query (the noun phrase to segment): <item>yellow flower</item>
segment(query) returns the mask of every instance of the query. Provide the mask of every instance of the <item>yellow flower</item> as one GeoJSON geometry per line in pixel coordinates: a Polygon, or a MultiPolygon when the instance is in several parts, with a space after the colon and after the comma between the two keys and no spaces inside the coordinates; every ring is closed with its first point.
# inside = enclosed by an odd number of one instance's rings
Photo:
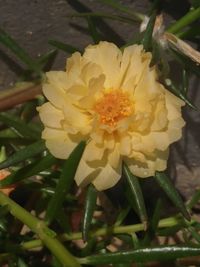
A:
{"type": "Polygon", "coordinates": [[[49,101],[39,108],[40,117],[45,127],[41,137],[46,140],[46,145],[50,152],[57,158],[66,159],[72,151],[81,140],[88,140],[84,153],[77,170],[75,178],[77,184],[81,186],[91,183],[99,190],[105,190],[115,185],[121,177],[121,171],[122,161],[126,162],[133,174],[140,177],[148,177],[154,175],[156,171],[162,171],[166,169],[166,163],[168,156],[168,149],[170,144],[176,141],[181,137],[181,133],[184,122],[181,115],[181,107],[185,103],[169,92],[157,80],[156,67],[150,67],[151,53],[146,53],[141,45],[133,45],[125,48],[123,52],[112,43],[101,42],[97,45],[91,45],[86,48],[83,55],[77,52],[72,55],[67,61],[66,71],[51,71],[46,74],[46,81],[43,86],[43,93],[49,101]]]}

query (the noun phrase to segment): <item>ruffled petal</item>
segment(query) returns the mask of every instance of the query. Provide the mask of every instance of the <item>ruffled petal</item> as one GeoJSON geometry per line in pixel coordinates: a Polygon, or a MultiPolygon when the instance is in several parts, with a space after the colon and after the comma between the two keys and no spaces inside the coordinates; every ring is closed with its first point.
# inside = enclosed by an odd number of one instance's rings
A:
{"type": "Polygon", "coordinates": [[[56,157],[57,158],[63,159],[67,159],[70,154],[74,149],[77,145],[77,143],[71,140],[66,132],[62,130],[53,129],[49,128],[45,128],[42,133],[42,138],[45,139],[46,143],[46,147],[49,149],[50,153],[56,157]]]}
{"type": "Polygon", "coordinates": [[[105,85],[104,83],[105,88],[118,88],[119,84],[119,79],[120,65],[122,54],[120,50],[117,46],[112,43],[105,42],[101,42],[97,45],[91,45],[87,47],[83,56],[83,57],[89,61],[97,64],[101,68],[102,74],[105,74],[105,85]]]}
{"type": "Polygon", "coordinates": [[[119,170],[114,169],[108,164],[102,168],[101,171],[92,182],[96,189],[100,191],[105,190],[112,187],[117,184],[117,183],[121,177],[121,166],[117,169],[119,170]]]}
{"type": "Polygon", "coordinates": [[[149,53],[144,53],[143,50],[143,46],[141,45],[131,45],[133,46],[126,47],[124,50],[121,62],[120,74],[120,83],[119,87],[126,90],[133,92],[136,86],[139,81],[144,70],[146,68],[149,66],[151,59],[151,54],[149,53]]]}
{"type": "Polygon", "coordinates": [[[60,128],[62,127],[61,123],[64,118],[63,114],[60,110],[56,108],[49,102],[46,103],[40,107],[37,108],[37,109],[39,112],[40,118],[44,125],[48,127],[56,128],[60,128]]]}

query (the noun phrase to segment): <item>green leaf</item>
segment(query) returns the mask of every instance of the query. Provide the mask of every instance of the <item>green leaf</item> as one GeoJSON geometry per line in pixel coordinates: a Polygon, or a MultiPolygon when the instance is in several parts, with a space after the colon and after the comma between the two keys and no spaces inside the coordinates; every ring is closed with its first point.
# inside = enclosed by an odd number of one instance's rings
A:
{"type": "Polygon", "coordinates": [[[87,244],[83,247],[85,248],[82,248],[81,252],[81,256],[84,257],[92,254],[92,250],[93,250],[97,243],[97,242],[96,238],[91,238],[91,239],[87,241],[87,244]]]}
{"type": "Polygon", "coordinates": [[[18,151],[9,157],[4,161],[0,163],[0,169],[6,168],[14,165],[28,159],[29,158],[39,154],[45,150],[46,149],[45,144],[43,140],[40,140],[18,151]]]}
{"type": "Polygon", "coordinates": [[[194,239],[200,244],[200,234],[196,231],[194,227],[191,226],[187,228],[188,230],[191,234],[194,239]]]}
{"type": "Polygon", "coordinates": [[[184,69],[183,68],[182,75],[182,90],[180,90],[184,93],[183,94],[187,95],[186,94],[188,90],[189,85],[188,72],[184,69]]]}
{"type": "Polygon", "coordinates": [[[55,217],[57,212],[61,207],[66,194],[68,193],[73,183],[73,181],[78,165],[83,153],[85,146],[85,142],[81,141],[79,144],[72,152],[69,157],[64,163],[64,164],[60,178],[56,187],[56,190],[49,203],[46,214],[46,218],[45,218],[48,224],[50,224],[55,217]]]}
{"type": "Polygon", "coordinates": [[[56,57],[58,52],[57,49],[54,49],[50,51],[49,52],[44,54],[43,56],[42,54],[38,60],[38,62],[43,70],[44,69],[50,64],[53,63],[56,57]]]}
{"type": "Polygon", "coordinates": [[[174,205],[177,207],[186,219],[190,220],[190,216],[187,210],[181,197],[176,189],[173,184],[171,180],[165,173],[161,172],[156,172],[155,178],[158,183],[160,186],[165,192],[174,205]]]}
{"type": "Polygon", "coordinates": [[[20,258],[18,258],[17,265],[17,267],[28,267],[28,265],[24,262],[25,261],[20,258]]]}
{"type": "Polygon", "coordinates": [[[9,205],[3,205],[5,206],[1,206],[0,209],[0,218],[4,217],[7,213],[8,215],[8,213],[10,210],[9,205]]]}
{"type": "Polygon", "coordinates": [[[115,15],[109,14],[98,12],[84,12],[82,13],[78,13],[72,14],[69,16],[74,17],[94,17],[99,18],[97,17],[108,19],[120,21],[124,23],[133,24],[134,20],[131,18],[126,16],[120,15],[115,15]]]}
{"type": "Polygon", "coordinates": [[[194,60],[192,60],[187,56],[177,51],[173,48],[172,47],[170,51],[173,53],[171,53],[174,57],[182,66],[184,68],[188,71],[190,72],[194,72],[199,78],[200,76],[200,67],[198,63],[193,61],[194,60]]]}
{"type": "Polygon", "coordinates": [[[39,174],[40,172],[49,168],[54,164],[56,163],[57,159],[51,155],[49,153],[48,155],[24,167],[20,169],[15,172],[13,172],[8,176],[4,179],[0,181],[0,187],[5,187],[16,183],[25,179],[26,178],[39,174]]]}
{"type": "Polygon", "coordinates": [[[14,128],[21,136],[31,138],[36,139],[40,138],[41,134],[39,130],[32,124],[28,124],[26,123],[22,120],[16,116],[8,114],[9,113],[1,112],[0,115],[0,121],[9,126],[10,127],[14,128]]]}
{"type": "Polygon", "coordinates": [[[0,163],[4,161],[5,161],[7,156],[6,155],[6,151],[5,146],[2,146],[0,149],[0,163]]]}
{"type": "Polygon", "coordinates": [[[91,184],[88,187],[86,197],[84,211],[83,222],[82,226],[82,230],[83,240],[86,241],[88,240],[88,236],[90,229],[91,224],[93,216],[96,206],[97,195],[97,191],[95,187],[91,184]]]}
{"type": "Polygon", "coordinates": [[[116,221],[114,225],[117,226],[121,225],[124,220],[130,211],[131,208],[129,207],[131,206],[127,206],[127,207],[121,210],[117,217],[116,221]]]}
{"type": "Polygon", "coordinates": [[[110,6],[117,10],[122,12],[125,13],[129,14],[132,18],[139,22],[142,22],[144,18],[144,15],[140,13],[134,11],[124,5],[121,4],[119,0],[97,0],[100,2],[110,6]]]}
{"type": "Polygon", "coordinates": [[[198,38],[199,40],[200,34],[200,30],[199,25],[193,25],[189,28],[188,28],[185,30],[176,34],[177,37],[181,39],[194,39],[198,38]]]}
{"type": "Polygon", "coordinates": [[[192,0],[190,1],[192,6],[195,8],[200,7],[200,1],[198,0],[192,0]]]}
{"type": "Polygon", "coordinates": [[[128,167],[124,162],[123,164],[123,172],[126,178],[132,194],[132,198],[134,199],[136,206],[137,212],[139,216],[141,221],[144,225],[145,229],[147,226],[147,221],[148,221],[146,209],[143,196],[138,179],[138,178],[131,173],[128,167]]]}
{"type": "Polygon", "coordinates": [[[176,34],[178,32],[196,20],[199,19],[200,15],[200,7],[197,7],[199,8],[193,9],[187,13],[187,14],[170,26],[167,30],[168,32],[176,34]]]}
{"type": "Polygon", "coordinates": [[[189,210],[193,208],[192,207],[196,205],[200,200],[200,190],[197,190],[193,195],[187,206],[189,210]]]}
{"type": "Polygon", "coordinates": [[[41,75],[41,69],[39,64],[29,56],[27,52],[18,45],[16,41],[12,38],[4,31],[0,27],[0,42],[2,43],[8,48],[23,62],[27,65],[29,69],[34,71],[36,73],[40,75],[41,75]]]}
{"type": "Polygon", "coordinates": [[[80,52],[81,54],[81,51],[77,48],[68,44],[55,40],[49,40],[48,43],[53,46],[60,50],[61,50],[70,54],[71,54],[75,52],[80,52]]]}
{"type": "Polygon", "coordinates": [[[72,231],[70,226],[69,217],[66,216],[64,209],[62,209],[60,208],[57,213],[56,218],[57,221],[65,233],[68,233],[72,231]]]}
{"type": "Polygon", "coordinates": [[[91,17],[88,17],[86,18],[87,20],[89,31],[93,40],[95,44],[99,43],[102,39],[102,38],[97,30],[95,22],[91,17]]]}
{"type": "Polygon", "coordinates": [[[102,254],[90,256],[83,258],[79,258],[79,262],[82,264],[95,265],[109,264],[113,264],[137,262],[160,261],[167,261],[174,260],[178,258],[182,258],[192,256],[199,256],[200,251],[199,247],[183,245],[184,246],[161,246],[149,248],[150,247],[133,250],[102,254]]]}
{"type": "Polygon", "coordinates": [[[152,36],[155,23],[156,19],[156,15],[157,15],[156,11],[153,11],[152,15],[151,16],[146,29],[142,40],[141,43],[143,46],[145,51],[150,51],[152,47],[152,36]]]}
{"type": "Polygon", "coordinates": [[[170,85],[168,84],[166,84],[166,86],[168,89],[168,90],[181,99],[190,107],[195,110],[197,110],[197,108],[187,97],[183,91],[178,89],[173,83],[170,83],[170,85]]]}
{"type": "Polygon", "coordinates": [[[27,123],[30,122],[37,113],[37,112],[36,108],[38,105],[37,101],[33,100],[34,101],[29,101],[24,104],[22,108],[21,115],[20,113],[20,118],[25,122],[27,123]]]}
{"type": "Polygon", "coordinates": [[[160,199],[158,199],[152,218],[150,220],[149,226],[144,238],[142,241],[143,246],[147,246],[148,244],[150,245],[152,240],[153,240],[156,235],[156,232],[158,227],[160,216],[162,205],[162,203],[160,199]]]}

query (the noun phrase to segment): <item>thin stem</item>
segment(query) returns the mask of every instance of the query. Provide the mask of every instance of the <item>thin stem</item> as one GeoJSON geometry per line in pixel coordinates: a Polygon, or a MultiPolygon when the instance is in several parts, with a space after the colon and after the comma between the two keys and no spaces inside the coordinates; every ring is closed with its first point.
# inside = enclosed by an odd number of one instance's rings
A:
{"type": "Polygon", "coordinates": [[[25,82],[21,84],[5,90],[1,92],[0,97],[0,111],[6,110],[13,107],[14,106],[25,102],[32,99],[36,98],[36,96],[41,94],[42,90],[41,88],[41,84],[38,84],[25,82]]]}
{"type": "MultiPolygon", "coordinates": [[[[90,237],[95,237],[102,236],[110,234],[132,234],[137,232],[144,231],[144,225],[142,224],[133,224],[135,225],[119,226],[115,226],[106,228],[102,228],[95,231],[90,231],[89,234],[90,237]]],[[[172,227],[178,225],[184,221],[178,216],[174,216],[176,217],[171,217],[160,220],[158,226],[160,228],[172,227]]],[[[68,233],[70,234],[65,233],[59,236],[59,239],[63,241],[68,241],[82,239],[82,234],[81,232],[77,232],[75,233],[68,233]]],[[[20,245],[24,249],[31,249],[35,248],[40,247],[43,245],[41,240],[34,240],[26,242],[25,242],[20,245]]],[[[193,225],[193,221],[190,221],[189,224],[193,225]]]]}
{"type": "Polygon", "coordinates": [[[0,205],[4,206],[5,205],[9,206],[10,213],[26,225],[34,232],[38,235],[42,243],[44,243],[55,256],[63,265],[63,266],[72,267],[80,267],[80,265],[75,258],[55,237],[56,234],[50,229],[46,226],[44,222],[38,219],[16,203],[8,197],[1,192],[0,193],[0,205]]]}
{"type": "Polygon", "coordinates": [[[181,30],[185,27],[190,24],[196,20],[200,17],[200,6],[199,8],[189,11],[188,13],[179,20],[177,21],[167,29],[167,31],[174,34],[181,30]]]}

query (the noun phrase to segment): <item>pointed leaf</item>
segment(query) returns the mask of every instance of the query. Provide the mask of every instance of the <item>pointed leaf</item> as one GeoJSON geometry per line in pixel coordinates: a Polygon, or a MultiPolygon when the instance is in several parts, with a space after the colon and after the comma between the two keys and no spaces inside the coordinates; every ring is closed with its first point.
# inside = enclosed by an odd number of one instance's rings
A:
{"type": "Polygon", "coordinates": [[[200,190],[199,190],[195,192],[192,197],[187,206],[189,208],[187,209],[192,209],[192,207],[196,205],[200,200],[200,190]]]}
{"type": "Polygon", "coordinates": [[[125,16],[121,15],[114,15],[105,13],[97,12],[86,12],[82,13],[78,13],[72,14],[69,16],[74,17],[97,17],[104,18],[108,19],[115,20],[130,24],[133,24],[134,20],[130,17],[125,16]]]}
{"type": "Polygon", "coordinates": [[[188,71],[193,72],[199,77],[200,77],[200,70],[199,61],[198,63],[194,61],[188,56],[187,56],[182,53],[179,52],[181,51],[177,51],[173,48],[170,49],[172,55],[182,66],[184,68],[188,71]]]}
{"type": "Polygon", "coordinates": [[[90,256],[83,258],[79,258],[79,262],[82,264],[95,265],[109,264],[138,262],[159,261],[167,261],[174,260],[178,258],[186,257],[191,256],[198,256],[200,252],[200,248],[199,247],[183,245],[184,246],[161,246],[149,248],[150,247],[133,250],[111,253],[102,254],[90,256]]]}
{"type": "Polygon", "coordinates": [[[52,156],[53,155],[48,154],[48,155],[22,168],[15,172],[13,172],[8,176],[4,179],[0,181],[0,187],[5,187],[16,183],[25,179],[26,178],[39,174],[40,172],[49,168],[54,164],[56,163],[57,159],[52,156]]]}
{"type": "Polygon", "coordinates": [[[29,158],[39,154],[45,150],[46,148],[45,144],[43,140],[41,140],[29,145],[22,149],[18,151],[9,157],[4,161],[0,163],[0,169],[6,168],[14,165],[28,159],[29,158]]]}
{"type": "Polygon", "coordinates": [[[82,230],[83,240],[86,241],[87,241],[93,216],[96,206],[97,195],[97,191],[95,187],[91,184],[88,187],[86,197],[84,211],[83,221],[82,230]]]}
{"type": "Polygon", "coordinates": [[[176,87],[173,83],[170,83],[170,85],[166,84],[166,85],[168,89],[168,90],[181,99],[190,107],[195,110],[197,110],[197,108],[187,97],[184,92],[183,92],[177,88],[176,87]]]}
{"type": "Polygon", "coordinates": [[[148,23],[147,27],[145,31],[144,36],[142,40],[141,45],[142,43],[145,51],[150,51],[152,47],[152,36],[155,23],[156,19],[156,11],[153,11],[153,12],[148,23]]]}
{"type": "Polygon", "coordinates": [[[102,38],[97,30],[95,23],[95,22],[91,17],[87,17],[87,19],[89,31],[93,40],[95,44],[99,43],[102,39],[102,38]]]}
{"type": "Polygon", "coordinates": [[[30,70],[32,70],[38,74],[41,75],[41,70],[39,64],[28,55],[26,51],[19,46],[16,41],[12,38],[4,31],[0,28],[0,42],[2,43],[8,48],[21,60],[27,65],[30,70]]]}
{"type": "Polygon", "coordinates": [[[165,173],[161,172],[156,172],[155,178],[158,183],[165,192],[174,205],[177,207],[186,219],[190,220],[190,216],[187,210],[181,197],[176,189],[173,184],[171,180],[165,173]]]}
{"type": "Polygon", "coordinates": [[[71,54],[75,52],[82,52],[77,48],[75,47],[65,43],[55,40],[49,40],[48,43],[53,46],[57,48],[58,49],[71,54]]]}
{"type": "Polygon", "coordinates": [[[191,226],[187,228],[188,230],[191,234],[194,239],[200,244],[200,234],[196,231],[194,227],[191,226]]]}
{"type": "Polygon", "coordinates": [[[183,69],[182,74],[182,91],[184,95],[185,93],[185,96],[188,91],[189,84],[188,73],[185,69],[183,69]]]}
{"type": "Polygon", "coordinates": [[[56,187],[56,190],[49,203],[46,214],[46,218],[45,218],[48,224],[50,224],[55,217],[56,215],[57,209],[58,211],[61,207],[66,194],[68,193],[73,183],[73,180],[80,160],[84,151],[85,146],[85,142],[81,141],[79,144],[72,152],[69,157],[64,163],[64,164],[60,178],[56,187]]]}
{"type": "Polygon", "coordinates": [[[9,126],[10,127],[14,128],[18,133],[24,137],[28,137],[31,138],[36,139],[40,138],[41,133],[40,132],[33,124],[30,124],[30,125],[24,122],[24,121],[17,117],[4,112],[1,112],[0,115],[0,121],[9,126]]]}
{"type": "Polygon", "coordinates": [[[114,225],[117,226],[121,225],[124,220],[128,214],[131,208],[130,207],[130,206],[125,207],[127,208],[122,209],[120,213],[118,215],[116,221],[114,225]]]}
{"type": "Polygon", "coordinates": [[[128,14],[137,21],[140,22],[142,22],[144,18],[144,15],[140,13],[134,11],[122,4],[121,4],[119,0],[97,0],[100,2],[110,6],[117,10],[128,14]]]}
{"type": "Polygon", "coordinates": [[[138,214],[140,218],[140,219],[145,226],[147,226],[147,221],[148,221],[146,209],[143,196],[138,179],[138,178],[131,173],[127,165],[124,162],[123,167],[123,172],[127,180],[129,186],[132,193],[132,197],[133,197],[135,201],[138,214]]]}
{"type": "Polygon", "coordinates": [[[159,222],[160,216],[162,205],[162,203],[160,199],[158,199],[152,218],[150,220],[149,226],[147,232],[146,232],[143,240],[142,241],[142,245],[145,246],[150,245],[152,240],[154,240],[154,236],[155,237],[159,222]]]}
{"type": "Polygon", "coordinates": [[[58,51],[55,49],[53,50],[52,50],[45,54],[41,56],[40,57],[38,60],[38,62],[43,70],[44,69],[48,66],[46,65],[48,65],[53,63],[57,55],[58,51]]]}
{"type": "Polygon", "coordinates": [[[185,27],[193,22],[198,19],[199,19],[200,15],[200,7],[199,7],[195,9],[191,9],[191,11],[189,12],[184,16],[173,24],[166,30],[171,33],[176,33],[181,30],[185,27]]]}

